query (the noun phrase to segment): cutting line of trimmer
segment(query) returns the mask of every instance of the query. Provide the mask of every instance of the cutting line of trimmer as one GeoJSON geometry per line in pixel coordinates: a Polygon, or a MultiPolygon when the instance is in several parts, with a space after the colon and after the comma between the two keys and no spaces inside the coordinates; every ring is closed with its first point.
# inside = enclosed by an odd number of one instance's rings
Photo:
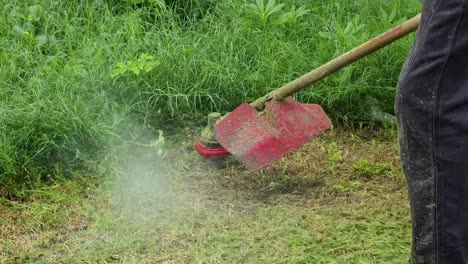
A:
{"type": "Polygon", "coordinates": [[[345,67],[390,44],[417,30],[420,23],[420,14],[394,28],[329,62],[249,104],[245,103],[225,116],[215,113],[210,114],[208,118],[208,126],[203,130],[201,141],[196,144],[196,149],[199,154],[210,159],[216,159],[223,158],[231,154],[239,158],[248,170],[253,171],[266,167],[289,152],[294,150],[323,133],[331,126],[332,122],[320,106],[315,104],[302,104],[293,99],[291,95],[302,90],[345,67]]]}

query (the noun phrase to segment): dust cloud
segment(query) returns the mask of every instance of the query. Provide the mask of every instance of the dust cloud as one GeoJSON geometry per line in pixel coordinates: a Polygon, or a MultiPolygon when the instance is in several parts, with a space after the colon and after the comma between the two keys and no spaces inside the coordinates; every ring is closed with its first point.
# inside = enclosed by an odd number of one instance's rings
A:
{"type": "Polygon", "coordinates": [[[161,213],[176,210],[183,206],[185,194],[181,188],[176,188],[175,182],[180,174],[170,164],[159,147],[149,146],[131,145],[122,147],[118,154],[118,161],[116,167],[117,172],[113,189],[113,202],[114,206],[119,213],[125,215],[130,214],[134,216],[139,214],[143,215],[148,214],[161,213]]]}

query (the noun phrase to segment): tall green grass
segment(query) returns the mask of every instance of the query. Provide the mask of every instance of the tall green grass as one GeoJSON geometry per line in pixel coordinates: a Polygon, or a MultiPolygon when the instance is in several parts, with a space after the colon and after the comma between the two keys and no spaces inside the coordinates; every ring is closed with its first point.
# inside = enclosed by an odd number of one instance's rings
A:
{"type": "MultiPolygon", "coordinates": [[[[311,10],[296,24],[262,26],[247,16],[245,8],[250,1],[234,0],[175,0],[77,1],[15,0],[3,1],[0,16],[0,185],[31,187],[46,180],[54,180],[85,173],[97,174],[113,160],[112,147],[119,138],[135,139],[133,135],[143,127],[155,127],[157,120],[190,118],[213,111],[230,111],[244,101],[250,101],[320,65],[419,12],[421,0],[285,1],[284,11],[288,11],[294,5],[311,10]],[[126,73],[111,79],[111,72],[117,63],[137,60],[143,52],[153,56],[159,63],[152,71],[138,74],[126,73]]],[[[298,100],[321,104],[336,122],[349,124],[359,121],[369,121],[371,107],[392,113],[395,88],[400,70],[412,43],[411,36],[352,66],[297,95],[298,100]]]]}

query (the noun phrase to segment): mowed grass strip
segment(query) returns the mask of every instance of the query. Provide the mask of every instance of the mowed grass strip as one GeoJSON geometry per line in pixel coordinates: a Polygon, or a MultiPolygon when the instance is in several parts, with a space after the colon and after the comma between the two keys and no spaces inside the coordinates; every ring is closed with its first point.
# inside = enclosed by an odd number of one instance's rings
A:
{"type": "Polygon", "coordinates": [[[394,129],[379,132],[365,131],[346,132],[333,130],[289,155],[267,170],[257,173],[249,173],[233,159],[223,164],[208,164],[189,149],[192,140],[184,135],[178,137],[177,144],[170,143],[170,150],[164,160],[155,155],[146,154],[127,164],[117,181],[103,182],[97,179],[91,182],[75,180],[34,191],[30,201],[24,202],[1,200],[1,246],[0,257],[6,263],[237,263],[407,263],[410,249],[410,217],[405,183],[400,169],[394,129]]]}

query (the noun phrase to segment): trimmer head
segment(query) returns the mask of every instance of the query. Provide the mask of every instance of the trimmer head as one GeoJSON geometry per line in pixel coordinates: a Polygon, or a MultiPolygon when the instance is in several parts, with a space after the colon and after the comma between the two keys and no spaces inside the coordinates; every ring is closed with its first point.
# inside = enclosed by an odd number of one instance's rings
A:
{"type": "Polygon", "coordinates": [[[219,144],[235,156],[239,158],[249,171],[255,171],[267,166],[283,156],[289,152],[298,148],[310,140],[320,135],[332,125],[331,121],[320,106],[315,104],[301,104],[296,101],[291,96],[281,101],[272,100],[266,103],[264,111],[260,112],[247,103],[243,104],[228,115],[215,126],[214,134],[219,144]]]}
{"type": "Polygon", "coordinates": [[[223,159],[231,155],[228,151],[219,144],[214,136],[214,131],[215,125],[221,121],[223,117],[220,113],[215,112],[208,114],[208,122],[206,127],[202,131],[200,137],[200,141],[196,143],[195,148],[198,153],[203,157],[210,160],[218,160],[223,159]]]}

